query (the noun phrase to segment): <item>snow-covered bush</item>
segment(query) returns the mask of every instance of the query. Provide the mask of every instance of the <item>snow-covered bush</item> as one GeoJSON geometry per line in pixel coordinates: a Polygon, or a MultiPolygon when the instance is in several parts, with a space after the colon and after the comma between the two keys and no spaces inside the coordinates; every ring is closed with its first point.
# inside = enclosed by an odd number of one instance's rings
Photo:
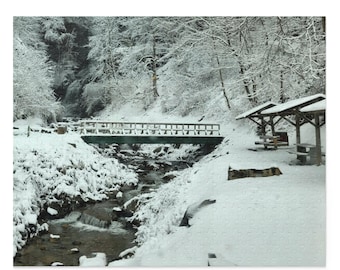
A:
{"type": "Polygon", "coordinates": [[[62,199],[80,198],[84,201],[93,200],[101,200],[107,198],[106,192],[113,190],[118,189],[120,184],[135,185],[138,181],[134,172],[133,172],[124,165],[118,163],[117,159],[109,158],[105,158],[91,147],[82,141],[79,136],[70,134],[66,135],[31,133],[30,138],[23,135],[14,136],[13,197],[13,233],[14,249],[13,254],[25,244],[28,237],[36,235],[42,225],[38,225],[38,217],[42,209],[52,203],[52,202],[62,204],[62,199]]]}
{"type": "Polygon", "coordinates": [[[190,186],[190,177],[193,172],[193,168],[190,168],[185,170],[177,177],[170,182],[159,187],[157,192],[144,195],[142,194],[139,198],[139,205],[138,209],[130,219],[132,220],[136,219],[140,221],[141,223],[136,234],[136,242],[141,244],[147,241],[152,241],[153,238],[158,238],[164,235],[171,233],[174,229],[178,227],[188,204],[193,202],[187,202],[187,197],[186,195],[190,186]]]}

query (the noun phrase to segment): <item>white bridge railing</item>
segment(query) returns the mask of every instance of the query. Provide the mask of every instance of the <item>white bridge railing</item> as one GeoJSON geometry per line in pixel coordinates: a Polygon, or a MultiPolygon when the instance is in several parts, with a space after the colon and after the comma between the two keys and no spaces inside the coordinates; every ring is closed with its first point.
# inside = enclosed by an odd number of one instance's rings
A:
{"type": "Polygon", "coordinates": [[[120,122],[98,121],[87,121],[81,121],[80,126],[80,133],[84,135],[107,135],[124,136],[202,136],[211,137],[220,136],[220,124],[195,124],[187,123],[183,124],[175,123],[152,123],[130,122],[120,122]]]}

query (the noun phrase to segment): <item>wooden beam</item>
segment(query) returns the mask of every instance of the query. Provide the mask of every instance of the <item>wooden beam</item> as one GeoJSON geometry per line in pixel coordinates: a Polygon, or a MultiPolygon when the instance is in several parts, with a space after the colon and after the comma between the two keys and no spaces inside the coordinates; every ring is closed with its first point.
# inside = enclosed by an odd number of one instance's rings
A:
{"type": "MultiPolygon", "coordinates": [[[[316,126],[316,122],[315,124],[311,119],[309,119],[305,113],[301,113],[300,115],[303,119],[304,121],[301,125],[306,123],[310,123],[311,124],[315,127],[316,126]]],[[[313,115],[313,119],[314,117],[316,115],[313,115]]]]}
{"type": "Polygon", "coordinates": [[[256,120],[251,117],[248,117],[248,119],[252,121],[258,125],[260,126],[263,124],[256,121],[256,120]]]}
{"type": "Polygon", "coordinates": [[[288,122],[294,126],[296,126],[296,123],[295,123],[291,120],[287,118],[285,117],[287,116],[282,116],[283,120],[284,119],[288,122]]]}
{"type": "Polygon", "coordinates": [[[281,115],[275,123],[274,121],[274,125],[275,125],[280,121],[285,118],[282,117],[281,115]]]}
{"type": "Polygon", "coordinates": [[[274,116],[269,116],[269,120],[266,120],[264,116],[260,115],[255,115],[257,116],[252,115],[250,116],[247,117],[247,118],[259,126],[261,129],[262,134],[264,135],[266,134],[266,130],[265,129],[267,125],[270,125],[272,130],[273,134],[275,133],[275,126],[282,118],[275,122],[273,120],[276,115],[274,116]]]}

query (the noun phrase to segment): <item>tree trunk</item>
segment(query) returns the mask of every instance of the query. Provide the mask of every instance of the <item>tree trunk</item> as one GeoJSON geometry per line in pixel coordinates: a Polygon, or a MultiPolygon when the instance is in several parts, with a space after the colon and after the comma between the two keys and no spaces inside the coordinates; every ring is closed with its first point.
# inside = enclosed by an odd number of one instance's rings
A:
{"type": "Polygon", "coordinates": [[[256,103],[257,103],[258,99],[257,101],[257,95],[256,97],[257,93],[257,86],[255,80],[256,79],[252,79],[253,96],[253,102],[256,103]]]}
{"type": "Polygon", "coordinates": [[[223,78],[222,73],[220,67],[220,62],[217,54],[216,57],[216,58],[219,70],[219,75],[222,89],[224,97],[225,97],[229,111],[231,108],[230,103],[227,95],[225,87],[223,78]]]}
{"type": "Polygon", "coordinates": [[[284,91],[283,86],[284,88],[283,79],[283,72],[281,69],[280,74],[280,102],[283,103],[285,102],[284,91]]]}
{"type": "Polygon", "coordinates": [[[324,33],[326,33],[326,17],[322,17],[322,28],[324,33]]]}
{"type": "MultiPolygon", "coordinates": [[[[231,44],[230,39],[228,39],[227,42],[230,48],[234,54],[237,59],[237,61],[240,67],[240,73],[243,78],[245,73],[244,70],[244,66],[242,62],[241,61],[240,57],[237,53],[235,49],[233,48],[231,44]]],[[[244,86],[248,99],[252,104],[256,102],[254,98],[253,98],[249,88],[249,82],[248,80],[244,78],[243,81],[244,86]]],[[[255,87],[256,89],[256,86],[255,87]]]]}
{"type": "MultiPolygon", "coordinates": [[[[244,79],[243,78],[243,82],[246,93],[248,97],[248,99],[251,103],[255,103],[249,88],[249,84],[248,80],[244,79]]],[[[243,65],[239,60],[240,69],[240,73],[243,77],[244,75],[244,69],[243,65]]]]}
{"type": "Polygon", "coordinates": [[[157,89],[157,80],[156,63],[156,41],[154,37],[153,40],[153,52],[152,69],[153,74],[152,77],[152,86],[153,94],[154,98],[157,98],[159,95],[157,89]]]}

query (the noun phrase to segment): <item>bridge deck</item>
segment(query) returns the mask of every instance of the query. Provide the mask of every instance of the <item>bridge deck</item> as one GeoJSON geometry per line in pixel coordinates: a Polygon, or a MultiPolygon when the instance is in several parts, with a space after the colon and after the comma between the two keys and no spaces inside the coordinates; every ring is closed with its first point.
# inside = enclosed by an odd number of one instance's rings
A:
{"type": "Polygon", "coordinates": [[[144,143],[149,144],[164,144],[168,143],[181,144],[219,144],[224,139],[220,134],[220,128],[219,124],[194,124],[188,123],[184,124],[174,123],[142,123],[136,122],[132,123],[122,122],[92,121],[81,121],[80,130],[83,140],[89,143],[95,143],[102,144],[106,143],[129,144],[140,144],[144,143]]]}

